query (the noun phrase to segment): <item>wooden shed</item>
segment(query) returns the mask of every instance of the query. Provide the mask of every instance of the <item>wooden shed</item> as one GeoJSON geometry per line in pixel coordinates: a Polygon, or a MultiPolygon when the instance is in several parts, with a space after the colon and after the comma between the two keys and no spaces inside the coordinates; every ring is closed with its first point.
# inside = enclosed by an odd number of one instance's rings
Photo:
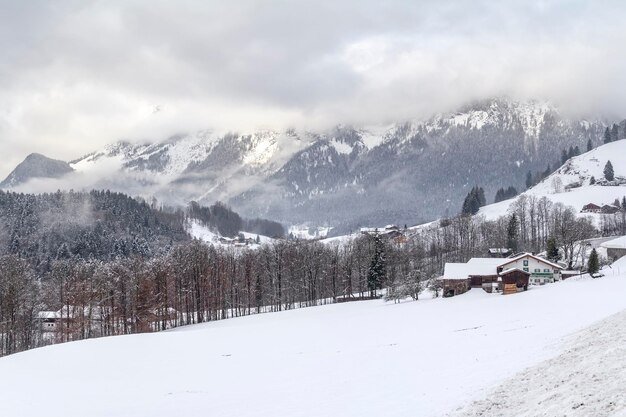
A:
{"type": "Polygon", "coordinates": [[[504,295],[516,293],[520,291],[527,291],[529,283],[530,273],[521,269],[517,268],[511,268],[500,273],[500,280],[501,285],[500,288],[504,295]]]}

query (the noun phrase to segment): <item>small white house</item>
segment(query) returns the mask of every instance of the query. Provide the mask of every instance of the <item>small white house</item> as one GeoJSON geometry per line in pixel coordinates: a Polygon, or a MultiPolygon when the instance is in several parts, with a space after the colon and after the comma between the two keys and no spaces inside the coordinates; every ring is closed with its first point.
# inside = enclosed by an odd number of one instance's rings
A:
{"type": "Polygon", "coordinates": [[[41,331],[46,332],[53,332],[57,329],[57,324],[60,318],[59,312],[53,311],[42,311],[37,314],[37,319],[40,325],[41,331]]]}

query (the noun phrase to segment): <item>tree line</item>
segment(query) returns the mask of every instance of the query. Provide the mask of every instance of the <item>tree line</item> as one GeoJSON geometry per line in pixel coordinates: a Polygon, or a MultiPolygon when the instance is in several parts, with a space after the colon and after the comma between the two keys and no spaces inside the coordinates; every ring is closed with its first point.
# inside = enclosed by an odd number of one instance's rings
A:
{"type": "MultiPolygon", "coordinates": [[[[312,306],[355,298],[379,297],[381,288],[387,289],[387,298],[397,300],[410,296],[416,300],[425,288],[439,295],[438,278],[446,262],[464,262],[473,257],[485,256],[488,247],[510,248],[515,251],[548,252],[569,266],[585,265],[584,252],[578,242],[600,233],[588,219],[578,217],[572,208],[553,203],[545,197],[520,196],[506,215],[494,220],[487,220],[481,216],[461,215],[441,220],[438,224],[415,231],[407,230],[401,240],[374,233],[366,233],[341,244],[299,240],[280,240],[255,248],[228,248],[207,245],[197,240],[187,239],[167,243],[154,257],[155,251],[114,251],[113,256],[84,257],[79,253],[57,251],[46,270],[42,269],[22,252],[8,253],[0,257],[0,354],[4,355],[47,344],[103,336],[156,331],[173,327],[259,313],[312,306]],[[43,311],[56,311],[58,324],[53,332],[44,331],[42,319],[38,314],[43,311]]],[[[601,233],[611,234],[626,229],[626,222],[622,214],[604,217],[601,233]]]]}

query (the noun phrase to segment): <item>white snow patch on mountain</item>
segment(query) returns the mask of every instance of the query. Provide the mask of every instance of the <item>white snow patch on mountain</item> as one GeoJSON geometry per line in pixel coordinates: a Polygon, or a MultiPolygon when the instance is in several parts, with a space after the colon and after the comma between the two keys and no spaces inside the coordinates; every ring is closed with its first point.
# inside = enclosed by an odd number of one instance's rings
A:
{"type": "MultiPolygon", "coordinates": [[[[568,206],[572,206],[578,213],[587,203],[593,203],[598,205],[611,204],[617,199],[621,200],[626,194],[626,140],[620,140],[599,147],[569,160],[554,173],[532,188],[521,194],[528,197],[533,196],[537,198],[545,197],[556,203],[562,203],[568,206]],[[610,183],[603,183],[604,177],[603,169],[608,161],[612,162],[616,180],[610,183]],[[589,184],[592,176],[599,183],[589,184]]],[[[507,214],[510,207],[520,197],[518,196],[512,199],[482,207],[478,213],[490,220],[507,214]]],[[[593,217],[596,221],[603,215],[599,214],[580,213],[581,215],[593,217]]]]}

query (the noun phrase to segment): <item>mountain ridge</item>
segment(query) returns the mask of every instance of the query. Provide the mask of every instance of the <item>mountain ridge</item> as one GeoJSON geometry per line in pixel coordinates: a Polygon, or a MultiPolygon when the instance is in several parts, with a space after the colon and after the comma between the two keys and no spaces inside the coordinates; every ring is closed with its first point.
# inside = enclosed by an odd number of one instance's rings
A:
{"type": "Polygon", "coordinates": [[[191,135],[177,135],[162,141],[139,144],[121,141],[70,162],[69,166],[78,173],[96,172],[103,167],[121,177],[116,182],[101,174],[92,186],[121,188],[135,186],[135,193],[145,198],[155,197],[168,203],[183,204],[190,200],[208,203],[218,200],[231,204],[248,217],[268,217],[290,224],[309,222],[352,229],[360,223],[378,222],[415,223],[429,220],[450,211],[455,211],[467,190],[476,184],[482,185],[490,196],[499,188],[512,185],[522,189],[527,172],[543,171],[547,165],[558,162],[561,150],[571,146],[583,147],[590,140],[597,145],[607,124],[603,120],[568,119],[549,103],[536,101],[520,102],[499,98],[476,102],[462,107],[455,112],[437,114],[429,119],[366,127],[341,126],[318,132],[290,129],[283,132],[272,130],[238,133],[207,130],[191,135]]]}

